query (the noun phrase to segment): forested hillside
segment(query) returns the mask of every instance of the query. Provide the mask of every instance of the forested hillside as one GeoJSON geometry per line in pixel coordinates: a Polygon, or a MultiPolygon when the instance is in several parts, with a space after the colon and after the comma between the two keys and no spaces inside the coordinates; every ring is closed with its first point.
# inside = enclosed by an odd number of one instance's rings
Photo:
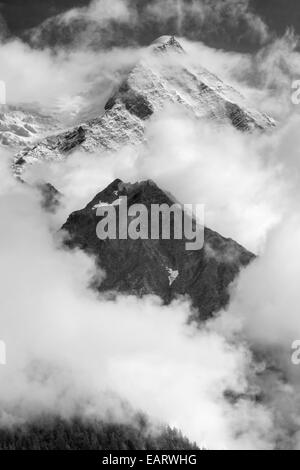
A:
{"type": "Polygon", "coordinates": [[[133,425],[123,424],[109,424],[94,420],[86,422],[78,418],[68,421],[57,418],[49,418],[45,417],[28,424],[0,430],[0,450],[120,450],[124,451],[129,450],[192,450],[197,449],[196,444],[192,444],[178,431],[169,427],[163,428],[156,433],[150,432],[145,420],[143,418],[139,420],[138,424],[133,425]]]}

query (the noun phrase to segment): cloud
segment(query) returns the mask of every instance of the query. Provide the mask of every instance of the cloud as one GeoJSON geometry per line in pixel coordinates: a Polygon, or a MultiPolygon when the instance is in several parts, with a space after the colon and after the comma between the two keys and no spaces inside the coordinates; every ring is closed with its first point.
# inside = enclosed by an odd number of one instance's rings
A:
{"type": "Polygon", "coordinates": [[[288,181],[282,177],[281,160],[276,158],[277,137],[260,135],[241,133],[229,126],[219,128],[216,139],[216,129],[208,123],[200,122],[183,112],[180,107],[171,106],[151,119],[146,126],[145,135],[146,144],[135,147],[128,146],[116,153],[100,153],[89,155],[78,152],[64,162],[28,167],[25,177],[29,182],[41,179],[49,181],[67,196],[67,204],[61,214],[62,218],[67,216],[67,211],[71,212],[81,207],[97,193],[117,177],[130,182],[152,178],[161,188],[171,192],[180,202],[188,204],[205,204],[205,224],[223,235],[232,238],[257,253],[262,247],[267,233],[282,217],[292,190],[288,181]]]}
{"type": "Polygon", "coordinates": [[[0,12],[0,39],[6,38],[6,37],[8,34],[8,28],[4,18],[2,14],[0,12]]]}
{"type": "MultiPolygon", "coordinates": [[[[4,229],[0,235],[0,294],[1,298],[0,337],[7,342],[8,365],[0,369],[1,381],[0,399],[3,423],[26,418],[43,411],[55,411],[69,417],[79,406],[83,416],[96,415],[107,419],[114,409],[116,419],[131,419],[131,410],[140,409],[150,415],[154,422],[162,421],[177,426],[192,439],[211,448],[274,448],[278,441],[292,447],[299,446],[295,422],[298,418],[298,389],[297,372],[289,365],[289,342],[298,332],[297,310],[299,303],[296,281],[299,277],[298,255],[299,223],[297,216],[299,193],[299,119],[295,109],[286,109],[285,85],[297,69],[295,46],[286,46],[286,38],[262,50],[256,57],[210,50],[204,45],[190,44],[201,61],[241,84],[250,96],[264,98],[267,109],[284,110],[286,119],[272,135],[242,134],[229,127],[216,130],[206,123],[200,124],[177,108],[166,109],[149,122],[146,129],[147,140],[138,148],[124,148],[117,154],[83,155],[78,151],[63,163],[29,168],[26,177],[30,182],[43,177],[65,194],[64,204],[55,215],[45,214],[41,209],[37,192],[25,185],[18,184],[10,175],[6,156],[1,149],[0,172],[0,216],[4,229]],[[184,203],[205,203],[208,226],[260,253],[260,258],[242,274],[238,283],[232,287],[232,302],[227,312],[222,312],[218,319],[200,329],[185,325],[191,308],[187,301],[178,301],[167,307],[154,298],[119,297],[115,302],[108,302],[87,289],[88,283],[95,270],[93,261],[81,252],[69,253],[59,249],[59,242],[54,235],[71,211],[81,208],[100,190],[117,176],[130,181],[152,177],[162,188],[170,191],[184,203]],[[279,370],[274,373],[249,351],[254,344],[255,354],[267,344],[264,362],[275,362],[279,370]],[[280,104],[271,89],[282,90],[280,104]],[[252,63],[256,64],[257,76],[250,73],[252,63]],[[282,72],[272,80],[273,67],[282,72]],[[289,378],[286,383],[279,374],[289,378]],[[257,395],[264,397],[259,404],[257,395]]],[[[108,81],[115,80],[137,58],[139,51],[116,49],[108,52],[77,49],[68,56],[63,49],[54,54],[49,50],[37,51],[19,41],[10,41],[0,46],[0,58],[9,93],[17,101],[36,101],[48,106],[53,100],[81,96],[90,84],[101,83],[96,89],[103,104],[108,81]]],[[[246,14],[246,2],[232,2],[229,11],[246,14]]],[[[224,12],[218,3],[211,15],[221,21],[224,12]]],[[[110,15],[120,15],[117,7],[110,15]]],[[[120,9],[125,20],[127,11],[120,9]]]]}
{"type": "Polygon", "coordinates": [[[272,417],[268,409],[244,397],[249,389],[247,374],[252,361],[250,353],[242,346],[236,347],[226,342],[220,334],[204,327],[200,329],[185,323],[191,312],[188,302],[179,300],[168,306],[163,306],[158,298],[118,297],[115,302],[108,301],[87,289],[90,278],[95,274],[94,262],[81,252],[72,253],[61,250],[57,237],[53,237],[53,222],[40,207],[36,191],[13,180],[5,168],[6,160],[2,154],[1,174],[0,215],[5,230],[0,231],[0,294],[1,298],[0,335],[7,343],[7,365],[0,368],[1,384],[0,396],[1,422],[5,424],[32,418],[43,412],[55,413],[67,417],[80,413],[84,416],[97,416],[103,419],[129,420],[135,410],[149,414],[154,424],[167,423],[178,427],[191,439],[211,448],[251,448],[270,447],[272,443],[271,435],[272,417]],[[228,390],[243,397],[232,405],[224,397],[224,393],[228,390]]]}
{"type": "MultiPolygon", "coordinates": [[[[40,48],[52,46],[59,49],[62,47],[74,48],[86,46],[92,46],[96,50],[105,49],[113,45],[122,45],[117,43],[113,40],[118,34],[118,29],[121,27],[129,28],[133,25],[138,25],[137,11],[134,4],[132,5],[130,0],[116,0],[112,2],[108,0],[92,0],[87,7],[74,8],[47,19],[39,25],[27,32],[27,36],[30,42],[36,47],[40,48]]],[[[129,46],[128,42],[123,41],[123,47],[129,46]]]]}
{"type": "MultiPolygon", "coordinates": [[[[294,169],[297,159],[297,128],[298,118],[297,107],[290,105],[292,96],[287,96],[287,89],[282,95],[282,104],[275,102],[269,86],[258,90],[256,81],[246,80],[246,71],[252,60],[250,56],[214,50],[204,45],[183,40],[184,47],[189,54],[180,59],[182,64],[185,59],[187,67],[194,67],[198,62],[244,92],[256,104],[259,97],[261,107],[270,100],[272,109],[279,108],[285,113],[286,119],[278,123],[277,130],[267,133],[242,133],[227,125],[217,129],[209,123],[197,120],[178,106],[170,106],[155,114],[145,125],[145,142],[136,147],[129,145],[116,153],[102,152],[86,155],[76,150],[64,164],[43,165],[29,168],[26,177],[30,179],[41,178],[50,182],[66,195],[67,204],[61,215],[61,224],[69,213],[81,207],[116,177],[132,181],[151,178],[163,188],[171,191],[182,203],[206,204],[206,224],[225,236],[233,238],[254,252],[259,253],[263,247],[268,232],[281,220],[293,201],[293,195],[298,183],[294,169]],[[288,105],[283,101],[285,95],[288,105]]],[[[256,64],[264,62],[258,59],[256,64]]],[[[288,77],[284,75],[286,84],[288,77]]]]}
{"type": "MultiPolygon", "coordinates": [[[[113,43],[108,43],[97,29],[97,47],[93,47],[94,33],[90,33],[90,29],[84,26],[82,34],[75,29],[70,31],[70,36],[74,41],[71,48],[67,49],[62,45],[53,48],[37,34],[37,42],[33,48],[17,38],[0,42],[1,79],[6,82],[8,104],[37,103],[44,112],[50,113],[60,120],[65,127],[101,114],[105,103],[113,88],[122,81],[122,77],[136,62],[141,55],[141,49],[137,46],[140,36],[130,43],[130,47],[126,47],[127,42],[123,40],[116,49],[110,47],[113,43]],[[89,36],[87,41],[81,34],[89,36]]],[[[201,44],[184,41],[184,45],[191,54],[204,65],[208,65],[234,84],[239,84],[252,99],[276,117],[282,115],[282,110],[288,101],[286,92],[291,73],[287,75],[287,66],[282,66],[279,74],[272,74],[276,55],[282,57],[275,64],[283,63],[289,49],[290,55],[286,63],[293,64],[293,76],[297,72],[298,55],[295,51],[295,41],[289,35],[268,46],[254,57],[214,50],[201,44]],[[281,77],[280,94],[280,104],[274,98],[274,76],[281,77]]],[[[142,21],[131,3],[122,1],[110,3],[105,0],[92,2],[89,6],[70,10],[52,20],[56,26],[59,21],[67,25],[77,23],[77,18],[83,18],[88,22],[92,19],[96,26],[100,24],[106,30],[105,34],[117,35],[110,21],[122,22],[133,25],[135,30],[142,21]]],[[[242,12],[248,12],[247,2],[217,2],[213,9],[211,2],[172,2],[167,10],[158,2],[152,3],[146,8],[144,17],[150,22],[151,15],[155,13],[154,25],[164,20],[164,15],[179,10],[184,12],[186,8],[194,18],[198,10],[203,12],[203,22],[207,24],[207,17],[218,23],[224,11],[233,13],[224,15],[227,19],[242,12]]],[[[60,34],[54,33],[56,39],[60,34]]],[[[275,90],[278,94],[279,85],[275,90]]]]}
{"type": "Polygon", "coordinates": [[[1,80],[5,81],[7,90],[7,101],[9,105],[30,105],[61,120],[63,125],[71,125],[79,120],[91,118],[102,113],[106,102],[114,86],[121,81],[123,76],[136,62],[140,56],[141,49],[115,49],[108,51],[95,52],[89,49],[78,49],[68,53],[62,49],[54,54],[50,49],[36,50],[20,40],[16,39],[0,43],[1,80]]]}
{"type": "MultiPolygon", "coordinates": [[[[131,181],[151,177],[164,189],[172,192],[176,198],[185,203],[206,203],[206,224],[224,234],[240,241],[247,247],[259,252],[259,258],[243,272],[231,289],[231,303],[227,310],[202,328],[197,335],[193,329],[188,332],[200,349],[194,351],[190,343],[187,351],[181,337],[169,327],[168,333],[188,362],[175,355],[171,346],[167,346],[176,360],[177,367],[167,359],[164,363],[168,383],[172,383],[174,394],[165,396],[160,392],[168,387],[164,379],[149,372],[155,391],[146,379],[129,401],[148,411],[152,417],[161,417],[178,426],[192,438],[211,447],[256,448],[299,448],[299,434],[296,429],[299,416],[299,382],[297,368],[291,364],[291,344],[300,334],[298,317],[299,295],[297,282],[300,273],[299,254],[299,241],[300,223],[298,214],[299,200],[299,117],[296,109],[292,108],[288,120],[270,134],[243,134],[229,127],[216,130],[206,123],[198,123],[179,108],[169,107],[147,123],[146,140],[139,148],[123,148],[119,153],[84,156],[79,151],[63,163],[29,168],[26,176],[34,179],[47,176],[66,195],[65,206],[56,216],[60,221],[70,211],[81,207],[116,176],[131,181]],[[222,383],[221,390],[233,398],[231,404],[211,393],[211,370],[222,383]],[[184,376],[188,389],[177,388],[172,375],[172,369],[175,377],[184,376]],[[193,353],[204,362],[205,369],[199,363],[195,365],[188,351],[191,346],[193,353]],[[160,399],[149,406],[146,399],[148,390],[160,399]],[[227,365],[243,364],[241,369],[228,370],[220,358],[225,356],[227,365]],[[201,369],[209,382],[193,382],[201,369]],[[186,396],[193,409],[182,405],[186,396]],[[203,430],[198,418],[201,414],[205,423],[203,430]],[[185,376],[185,369],[192,370],[192,376],[185,376]],[[225,370],[225,376],[218,367],[221,363],[225,370]],[[206,350],[215,351],[207,358],[206,350]],[[199,404],[193,393],[202,398],[199,404]],[[228,348],[234,356],[227,357],[228,348]],[[192,416],[197,416],[197,425],[193,421],[192,416]]],[[[189,307],[181,302],[162,310],[170,314],[166,321],[176,329],[176,312],[185,312],[182,321],[188,316],[189,307]]],[[[139,353],[131,361],[132,374],[140,377],[139,363],[144,371],[150,371],[141,358],[144,354],[139,345],[133,345],[139,353]]],[[[156,312],[162,318],[161,307],[148,299],[141,309],[156,312]]],[[[154,322],[163,336],[168,336],[164,327],[155,316],[154,322]]],[[[126,381],[120,371],[127,373],[127,364],[117,365],[118,374],[126,381]]],[[[119,299],[121,311],[126,311],[126,303],[119,299]]],[[[147,322],[147,331],[152,332],[151,327],[147,322]]],[[[151,339],[142,337],[143,343],[151,339]]],[[[159,349],[160,360],[164,356],[159,349]]],[[[127,389],[123,396],[129,397],[127,389]]],[[[118,390],[116,381],[113,389],[118,390]]],[[[135,311],[131,304],[130,311],[135,311]]]]}
{"type": "Polygon", "coordinates": [[[268,403],[274,411],[276,434],[275,440],[278,447],[299,449],[300,445],[298,427],[300,411],[299,391],[300,393],[299,366],[292,364],[292,343],[300,338],[299,307],[299,296],[298,281],[300,273],[299,250],[300,221],[297,212],[292,212],[269,234],[264,252],[253,264],[242,273],[239,280],[232,291],[232,300],[230,306],[226,312],[222,312],[219,317],[214,323],[214,327],[228,338],[233,337],[246,339],[265,364],[256,379],[258,386],[261,391],[264,403],[268,403]]]}
{"type": "MultiPolygon", "coordinates": [[[[116,0],[112,2],[108,0],[91,0],[88,6],[75,8],[68,10],[45,21],[41,26],[41,28],[47,27],[47,24],[54,22],[61,27],[73,24],[81,21],[90,26],[92,25],[105,27],[112,21],[127,23],[135,19],[134,9],[131,8],[129,0],[116,0]]],[[[39,33],[39,28],[38,28],[32,32],[39,33]]]]}
{"type": "Polygon", "coordinates": [[[203,43],[187,41],[182,37],[181,41],[184,47],[194,61],[198,61],[205,67],[229,84],[240,90],[243,94],[254,107],[270,115],[280,123],[286,124],[291,114],[299,114],[299,110],[292,102],[291,98],[293,81],[298,80],[300,75],[299,62],[300,58],[298,49],[299,39],[292,30],[288,30],[282,37],[273,39],[254,53],[240,53],[211,48],[203,43]]]}
{"type": "MultiPolygon", "coordinates": [[[[93,49],[90,43],[82,38],[74,29],[71,34],[76,40],[71,48],[67,49],[62,45],[54,48],[49,44],[34,46],[25,41],[18,38],[0,39],[0,61],[1,65],[0,80],[6,83],[8,105],[26,106],[51,116],[58,120],[61,127],[67,127],[99,115],[103,112],[104,106],[114,87],[121,82],[125,73],[132,68],[140,56],[142,50],[137,46],[133,47],[109,48],[101,47],[93,49]]],[[[64,25],[83,21],[92,22],[98,27],[109,28],[112,21],[125,23],[133,21],[133,13],[127,1],[119,0],[112,2],[105,0],[94,0],[86,7],[72,9],[54,18],[54,23],[61,31],[64,25]]],[[[89,35],[90,31],[84,24],[84,34],[89,35]]],[[[55,37],[60,34],[56,30],[55,37]]]]}
{"type": "MultiPolygon", "coordinates": [[[[259,248],[259,257],[241,275],[231,288],[231,302],[228,309],[203,327],[195,338],[199,348],[197,352],[211,372],[212,368],[225,385],[223,389],[232,399],[232,403],[216,400],[221,406],[216,415],[214,396],[209,386],[208,397],[213,398],[213,405],[200,391],[207,390],[205,381],[199,388],[182,373],[190,391],[182,392],[193,405],[193,412],[198,409],[206,424],[211,421],[213,429],[204,426],[203,434],[194,433],[194,423],[187,407],[178,404],[173,395],[165,397],[172,409],[180,408],[176,416],[171,412],[165,415],[154,407],[147,408],[143,401],[151,385],[147,382],[141,398],[138,389],[132,402],[149,411],[152,416],[162,416],[183,429],[190,437],[211,447],[216,444],[230,448],[299,448],[298,420],[300,415],[298,368],[291,364],[291,344],[300,334],[298,313],[299,299],[298,281],[300,272],[299,254],[300,222],[298,214],[299,200],[299,118],[297,114],[290,116],[289,121],[271,134],[242,134],[230,128],[219,129],[217,139],[215,130],[208,125],[198,123],[175,108],[169,108],[150,122],[146,130],[147,142],[138,149],[127,148],[116,154],[91,155],[85,158],[79,153],[62,163],[47,168],[47,173],[72,202],[66,202],[68,209],[81,207],[116,176],[133,181],[137,178],[153,178],[162,188],[172,192],[182,202],[206,202],[207,218],[219,231],[245,242],[247,247],[259,248]],[[243,367],[238,373],[224,377],[217,368],[222,355],[232,364],[224,350],[220,355],[212,338],[219,339],[228,353],[228,346],[237,361],[242,361],[243,367]],[[195,390],[209,412],[209,418],[192,395],[195,390]],[[226,417],[225,422],[219,420],[219,412],[226,417]],[[228,438],[228,428],[230,436],[240,436],[239,440],[228,438]],[[207,358],[207,350],[216,352],[207,358]],[[215,423],[221,434],[215,434],[215,423]],[[206,340],[213,341],[208,347],[206,340]],[[253,409],[253,401],[258,404],[253,409]],[[241,396],[245,392],[245,401],[241,396]]],[[[164,403],[164,398],[158,390],[165,389],[166,383],[159,380],[153,396],[159,395],[159,403],[164,403]]],[[[179,352],[187,350],[172,329],[169,333],[179,347],[179,352]]],[[[184,352],[189,364],[183,363],[183,371],[194,363],[188,353],[184,352]]],[[[188,312],[187,304],[180,304],[180,311],[188,312]]],[[[174,303],[169,309],[172,316],[177,307],[174,303]]],[[[192,375],[196,376],[201,367],[197,365],[192,375]]],[[[174,325],[176,314],[167,320],[174,325]]],[[[173,366],[169,361],[165,371],[170,371],[173,366]]],[[[175,394],[181,394],[174,384],[172,388],[175,394]]],[[[41,176],[41,167],[37,167],[37,175],[41,176]]],[[[136,371],[135,360],[130,366],[136,371]]],[[[158,322],[160,331],[166,331],[158,322]]]]}
{"type": "Polygon", "coordinates": [[[242,274],[236,292],[236,298],[231,307],[241,312],[249,330],[251,336],[265,344],[277,344],[284,343],[289,351],[293,339],[300,337],[300,328],[297,310],[296,306],[299,300],[299,294],[296,283],[300,273],[300,266],[298,261],[299,245],[299,234],[300,226],[298,217],[293,217],[283,220],[280,225],[270,233],[263,256],[242,274]]]}
{"type": "Polygon", "coordinates": [[[40,25],[28,32],[28,38],[37,47],[51,46],[58,47],[63,45],[69,48],[85,45],[89,45],[97,50],[113,46],[126,47],[138,44],[143,46],[148,45],[159,36],[167,34],[174,34],[178,36],[184,36],[192,40],[201,40],[211,44],[215,44],[229,49],[252,50],[269,41],[273,37],[266,24],[251,8],[249,0],[219,0],[212,2],[208,0],[153,0],[136,2],[135,0],[119,0],[113,3],[106,0],[94,0],[86,7],[72,9],[67,12],[49,18],[40,25]]]}
{"type": "Polygon", "coordinates": [[[249,0],[219,0],[212,2],[209,0],[193,0],[189,2],[182,0],[156,0],[148,5],[147,10],[147,15],[152,16],[159,21],[163,21],[167,23],[170,19],[176,19],[177,28],[175,32],[179,35],[185,35],[188,22],[194,21],[199,28],[203,28],[207,35],[211,34],[211,30],[214,28],[222,29],[222,33],[231,29],[236,30],[241,24],[245,27],[244,32],[240,31],[240,36],[244,35],[248,35],[250,40],[257,40],[262,44],[269,39],[269,34],[268,27],[258,15],[251,11],[249,4],[249,0]]]}
{"type": "Polygon", "coordinates": [[[277,120],[282,122],[288,119],[289,115],[297,111],[291,100],[291,91],[293,81],[297,80],[300,74],[299,61],[299,38],[295,35],[293,31],[288,30],[283,37],[276,39],[266,46],[261,49],[258,53],[252,56],[245,56],[237,65],[233,72],[236,77],[239,81],[252,88],[253,92],[253,98],[257,101],[263,97],[262,108],[267,112],[272,114],[277,120]]]}

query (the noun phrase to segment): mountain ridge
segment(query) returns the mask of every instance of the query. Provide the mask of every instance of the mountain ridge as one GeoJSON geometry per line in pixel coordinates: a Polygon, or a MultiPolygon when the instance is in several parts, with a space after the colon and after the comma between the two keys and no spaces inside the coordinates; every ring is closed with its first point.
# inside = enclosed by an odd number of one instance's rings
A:
{"type": "Polygon", "coordinates": [[[232,87],[227,85],[201,66],[192,64],[188,56],[176,38],[167,36],[159,39],[150,46],[143,57],[135,66],[124,81],[106,103],[105,112],[99,116],[61,133],[53,135],[42,140],[32,147],[22,150],[16,155],[14,163],[14,170],[17,174],[22,172],[24,165],[42,161],[62,160],[75,150],[86,152],[96,152],[117,151],[125,145],[137,145],[143,142],[146,123],[151,116],[161,111],[168,105],[176,105],[200,120],[204,119],[210,121],[214,126],[232,125],[240,131],[260,131],[272,129],[276,123],[266,115],[248,107],[243,96],[232,87]]]}

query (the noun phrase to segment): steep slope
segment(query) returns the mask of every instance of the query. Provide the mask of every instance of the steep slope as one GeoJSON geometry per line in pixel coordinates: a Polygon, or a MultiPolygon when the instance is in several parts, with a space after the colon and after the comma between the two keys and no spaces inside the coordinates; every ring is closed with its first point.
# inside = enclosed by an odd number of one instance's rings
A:
{"type": "Polygon", "coordinates": [[[58,123],[51,117],[44,113],[38,111],[32,106],[7,106],[0,106],[0,145],[16,149],[28,146],[32,146],[35,141],[38,141],[48,134],[58,130],[58,123]]]}
{"type": "Polygon", "coordinates": [[[167,240],[162,239],[161,230],[158,240],[148,239],[114,239],[100,240],[96,233],[96,228],[101,218],[97,217],[96,210],[99,205],[105,206],[114,205],[119,219],[119,209],[118,202],[122,196],[126,196],[128,208],[135,204],[144,204],[150,213],[151,204],[167,204],[170,208],[175,202],[172,196],[158,188],[151,180],[134,184],[125,184],[120,180],[115,180],[103,191],[98,194],[84,209],[71,214],[63,228],[70,235],[67,243],[70,248],[79,247],[90,254],[95,255],[100,266],[106,273],[106,277],[101,284],[95,279],[95,287],[104,292],[115,292],[139,295],[154,294],[162,298],[164,302],[168,303],[179,295],[188,295],[192,300],[193,305],[198,311],[198,318],[203,321],[228,303],[228,287],[238,273],[241,267],[245,266],[255,257],[232,240],[226,239],[206,227],[204,249],[196,251],[186,251],[186,238],[174,239],[174,219],[171,218],[171,239],[167,240]]]}
{"type": "Polygon", "coordinates": [[[144,57],[133,69],[127,78],[108,101],[105,107],[105,113],[100,116],[66,132],[44,139],[32,148],[24,150],[16,156],[15,165],[15,171],[21,173],[23,164],[45,160],[62,159],[75,149],[90,152],[109,150],[117,150],[125,144],[138,144],[143,140],[146,121],[153,115],[171,104],[180,106],[198,119],[207,119],[213,122],[215,126],[230,124],[242,131],[261,130],[271,128],[274,124],[273,120],[267,116],[249,108],[243,97],[239,93],[202,67],[194,64],[174,37],[162,37],[149,47],[144,57]]]}

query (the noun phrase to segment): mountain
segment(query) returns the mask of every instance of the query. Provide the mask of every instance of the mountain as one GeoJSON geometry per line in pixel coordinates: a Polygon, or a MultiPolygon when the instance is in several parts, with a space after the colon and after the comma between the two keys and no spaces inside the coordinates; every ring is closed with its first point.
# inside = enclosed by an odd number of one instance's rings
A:
{"type": "Polygon", "coordinates": [[[61,159],[65,157],[75,150],[94,152],[119,149],[126,144],[137,145],[143,141],[145,128],[148,119],[169,105],[177,105],[197,119],[210,120],[215,126],[229,124],[242,131],[265,130],[274,127],[274,121],[268,116],[250,108],[241,94],[199,65],[194,65],[189,56],[175,38],[163,36],[150,46],[143,57],[132,70],[124,81],[107,102],[104,114],[62,133],[45,138],[35,145],[28,149],[22,150],[16,157],[14,166],[16,173],[21,173],[23,165],[37,161],[61,159]]]}
{"type": "Polygon", "coordinates": [[[205,227],[204,236],[205,240],[203,249],[196,251],[186,251],[186,238],[174,239],[174,218],[171,218],[171,236],[169,240],[163,240],[160,223],[159,239],[135,240],[129,238],[124,240],[118,238],[114,239],[99,240],[95,229],[100,220],[96,213],[99,206],[107,207],[113,205],[116,209],[118,227],[120,198],[126,196],[128,208],[136,204],[145,204],[149,215],[152,204],[165,204],[170,208],[176,201],[170,194],[162,190],[153,181],[146,181],[134,184],[126,184],[117,179],[101,192],[83,209],[71,214],[62,228],[68,233],[67,245],[71,248],[78,247],[95,256],[101,268],[105,270],[106,276],[101,283],[96,278],[93,285],[101,292],[132,294],[139,296],[154,294],[160,297],[167,304],[180,295],[189,296],[200,320],[204,320],[226,305],[229,299],[228,288],[241,269],[254,259],[253,255],[231,239],[227,239],[205,227]]]}
{"type": "Polygon", "coordinates": [[[39,141],[45,136],[58,130],[58,124],[55,120],[47,114],[37,110],[35,106],[17,106],[8,105],[0,107],[0,145],[16,149],[33,145],[35,141],[39,141]]]}

